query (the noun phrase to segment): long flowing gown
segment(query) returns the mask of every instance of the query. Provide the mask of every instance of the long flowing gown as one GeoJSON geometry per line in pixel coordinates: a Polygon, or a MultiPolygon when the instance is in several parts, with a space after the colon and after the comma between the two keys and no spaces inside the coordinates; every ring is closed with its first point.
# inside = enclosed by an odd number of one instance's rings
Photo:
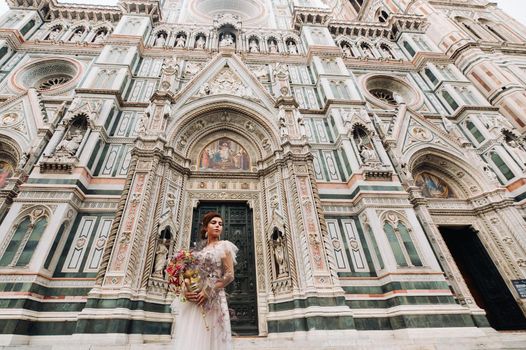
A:
{"type": "Polygon", "coordinates": [[[234,278],[233,266],[236,262],[236,256],[238,249],[234,244],[228,241],[220,241],[212,246],[207,246],[195,254],[203,263],[209,278],[206,284],[214,286],[210,297],[204,307],[200,307],[196,303],[188,301],[181,301],[177,297],[171,305],[177,312],[175,330],[175,350],[229,350],[233,349],[231,334],[230,318],[224,289],[234,278]]]}

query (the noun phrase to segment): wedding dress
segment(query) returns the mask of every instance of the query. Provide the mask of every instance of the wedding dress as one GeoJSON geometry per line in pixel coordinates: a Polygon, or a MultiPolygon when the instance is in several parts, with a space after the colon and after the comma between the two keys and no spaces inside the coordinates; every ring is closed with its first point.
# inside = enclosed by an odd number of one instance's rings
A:
{"type": "Polygon", "coordinates": [[[238,249],[234,244],[228,241],[220,241],[211,246],[207,246],[194,254],[203,264],[209,278],[206,284],[214,286],[209,298],[203,307],[189,301],[181,301],[177,297],[172,304],[172,308],[176,310],[175,329],[175,350],[185,349],[198,350],[233,350],[231,335],[230,317],[224,288],[234,279],[234,271],[233,267],[236,262],[236,256],[238,249]]]}

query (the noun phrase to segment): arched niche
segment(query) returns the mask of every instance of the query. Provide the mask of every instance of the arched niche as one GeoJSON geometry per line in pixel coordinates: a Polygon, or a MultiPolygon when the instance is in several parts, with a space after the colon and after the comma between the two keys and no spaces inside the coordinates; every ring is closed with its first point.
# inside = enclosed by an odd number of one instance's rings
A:
{"type": "Polygon", "coordinates": [[[279,147],[279,131],[267,118],[242,107],[229,104],[227,108],[224,103],[220,103],[213,109],[209,107],[198,108],[180,118],[177,123],[169,127],[169,142],[178,154],[191,161],[193,171],[198,169],[198,160],[205,147],[220,138],[224,137],[234,141],[245,149],[251,162],[250,171],[255,167],[258,161],[270,157],[279,147]]]}
{"type": "Polygon", "coordinates": [[[424,196],[433,199],[467,199],[484,191],[489,189],[490,185],[479,169],[474,168],[465,162],[450,154],[440,154],[439,150],[428,150],[419,152],[414,155],[409,163],[409,170],[416,185],[421,188],[424,196]]]}

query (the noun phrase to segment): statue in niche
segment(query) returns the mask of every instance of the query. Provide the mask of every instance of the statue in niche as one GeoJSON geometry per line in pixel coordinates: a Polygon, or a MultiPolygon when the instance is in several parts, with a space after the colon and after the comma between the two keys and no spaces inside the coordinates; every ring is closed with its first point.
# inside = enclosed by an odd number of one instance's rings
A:
{"type": "Polygon", "coordinates": [[[259,46],[256,40],[254,39],[250,39],[249,46],[249,52],[254,53],[259,53],[259,46]]]}
{"type": "Polygon", "coordinates": [[[433,174],[427,172],[423,172],[415,176],[415,184],[422,189],[422,193],[425,197],[432,198],[452,198],[456,197],[451,189],[447,183],[440,178],[433,174]]]}
{"type": "Polygon", "coordinates": [[[273,231],[272,238],[272,245],[274,252],[274,260],[275,258],[277,277],[279,278],[287,275],[288,274],[285,261],[285,245],[284,236],[282,232],[276,227],[275,227],[273,231]]]}
{"type": "Polygon", "coordinates": [[[288,50],[290,54],[298,54],[298,50],[296,44],[292,41],[290,41],[288,45],[288,50]]]}
{"type": "Polygon", "coordinates": [[[186,39],[184,35],[180,35],[180,36],[176,38],[176,43],[175,47],[178,48],[184,48],[186,43],[186,39]]]}
{"type": "Polygon", "coordinates": [[[369,134],[364,130],[360,127],[356,127],[353,132],[353,137],[361,159],[364,164],[367,165],[380,162],[378,155],[371,141],[369,134]]]}
{"type": "Polygon", "coordinates": [[[163,239],[163,240],[159,242],[158,247],[156,252],[154,268],[154,275],[160,276],[162,277],[163,276],[163,272],[167,261],[167,255],[169,251],[166,245],[165,239],[163,239]]]}
{"type": "Polygon", "coordinates": [[[277,53],[278,51],[278,49],[276,41],[274,39],[270,39],[268,43],[269,51],[271,53],[277,53]]]}
{"type": "Polygon", "coordinates": [[[196,43],[196,48],[199,49],[204,49],[206,41],[202,35],[201,35],[197,38],[196,43]]]}
{"type": "Polygon", "coordinates": [[[343,55],[343,56],[347,58],[349,57],[353,57],[353,55],[351,49],[349,45],[345,43],[342,47],[343,55]]]}
{"type": "Polygon", "coordinates": [[[55,151],[55,154],[58,155],[75,156],[78,149],[79,148],[83,138],[83,134],[82,131],[77,129],[72,133],[68,132],[62,141],[58,145],[55,151]]]}
{"type": "Polygon", "coordinates": [[[230,47],[234,46],[234,38],[232,34],[230,33],[225,33],[220,41],[220,47],[230,47]]]}
{"type": "Polygon", "coordinates": [[[86,117],[78,116],[73,121],[66,132],[64,137],[55,149],[54,156],[59,156],[74,157],[76,154],[81,144],[85,134],[87,130],[87,121],[86,117]]]}
{"type": "Polygon", "coordinates": [[[157,38],[156,38],[154,46],[157,47],[164,47],[164,46],[166,42],[166,37],[164,33],[159,33],[161,34],[158,34],[157,38]]]}
{"type": "Polygon", "coordinates": [[[58,39],[62,30],[61,31],[61,27],[54,27],[50,33],[48,35],[47,40],[49,40],[53,41],[58,39]]]}
{"type": "Polygon", "coordinates": [[[106,39],[107,33],[103,31],[99,31],[96,35],[93,41],[95,43],[100,43],[104,41],[106,39]]]}
{"type": "Polygon", "coordinates": [[[83,36],[84,32],[84,30],[80,28],[75,31],[70,40],[72,42],[80,42],[83,36]]]}

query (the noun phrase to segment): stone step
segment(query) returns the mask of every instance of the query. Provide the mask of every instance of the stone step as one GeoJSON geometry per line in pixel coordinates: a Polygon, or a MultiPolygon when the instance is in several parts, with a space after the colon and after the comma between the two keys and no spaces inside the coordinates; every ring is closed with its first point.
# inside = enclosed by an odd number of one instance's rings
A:
{"type": "MultiPolygon", "coordinates": [[[[526,332],[498,332],[492,329],[469,328],[465,329],[454,328],[448,329],[441,329],[426,330],[418,329],[394,331],[356,331],[326,332],[318,331],[285,335],[272,335],[268,337],[234,337],[234,350],[349,350],[473,350],[478,349],[493,350],[526,350],[526,332]]],[[[0,346],[0,350],[72,350],[72,340],[68,341],[66,336],[53,340],[49,337],[40,337],[31,340],[33,344],[25,345],[0,346]]],[[[74,350],[175,350],[173,343],[140,343],[124,345],[92,344],[74,344],[74,350]]]]}

